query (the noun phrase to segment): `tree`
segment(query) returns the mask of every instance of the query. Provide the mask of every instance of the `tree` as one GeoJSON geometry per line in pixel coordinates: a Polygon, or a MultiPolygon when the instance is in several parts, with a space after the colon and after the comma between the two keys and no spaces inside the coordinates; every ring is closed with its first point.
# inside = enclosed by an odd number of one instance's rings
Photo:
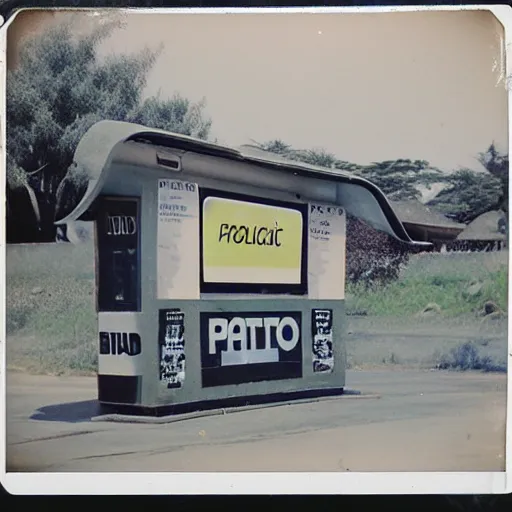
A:
{"type": "Polygon", "coordinates": [[[458,170],[447,176],[445,180],[448,186],[429,202],[428,206],[433,206],[446,215],[461,223],[469,223],[480,215],[489,211],[500,209],[504,212],[508,212],[509,179],[508,175],[509,159],[508,154],[501,154],[493,142],[485,152],[479,153],[478,160],[488,172],[477,172],[466,168],[458,170]]]}
{"type": "Polygon", "coordinates": [[[103,119],[129,121],[202,138],[208,138],[211,121],[203,116],[204,101],[195,104],[177,94],[170,99],[152,98],[141,101],[147,75],[158,57],[160,49],[152,50],[146,48],[134,55],[113,55],[101,60],[97,54],[98,45],[121,25],[114,21],[98,27],[88,35],[75,37],[72,22],[59,25],[27,41],[20,50],[19,66],[7,74],[7,242],[32,242],[53,241],[55,237],[54,223],[57,208],[60,214],[68,213],[83,195],[88,181],[82,170],[71,166],[75,149],[81,137],[94,123],[103,119]]]}
{"type": "Polygon", "coordinates": [[[479,154],[478,159],[485,169],[494,177],[500,180],[502,188],[501,193],[497,198],[495,209],[500,209],[505,212],[508,212],[509,182],[509,158],[508,154],[503,154],[498,151],[494,143],[492,143],[487,150],[488,151],[479,154]]]}
{"type": "Polygon", "coordinates": [[[329,168],[344,166],[350,166],[354,164],[338,160],[333,154],[328,152],[324,149],[313,149],[305,150],[295,149],[290,145],[279,139],[275,139],[262,143],[255,142],[259,148],[279,155],[293,161],[298,161],[309,164],[329,168]]]}
{"type": "Polygon", "coordinates": [[[502,184],[500,180],[489,174],[464,168],[456,171],[445,178],[448,186],[427,203],[428,206],[432,206],[449,217],[461,223],[469,223],[480,215],[495,208],[502,193],[502,184]]]}

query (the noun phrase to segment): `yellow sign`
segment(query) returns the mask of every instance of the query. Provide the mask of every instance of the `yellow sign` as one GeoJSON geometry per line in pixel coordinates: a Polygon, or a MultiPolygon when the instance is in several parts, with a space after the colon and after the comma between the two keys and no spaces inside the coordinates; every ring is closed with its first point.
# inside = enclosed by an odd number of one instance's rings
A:
{"type": "Polygon", "coordinates": [[[212,283],[266,283],[301,284],[301,275],[303,221],[301,212],[297,210],[249,202],[213,197],[206,197],[203,206],[203,259],[204,281],[212,283]]]}

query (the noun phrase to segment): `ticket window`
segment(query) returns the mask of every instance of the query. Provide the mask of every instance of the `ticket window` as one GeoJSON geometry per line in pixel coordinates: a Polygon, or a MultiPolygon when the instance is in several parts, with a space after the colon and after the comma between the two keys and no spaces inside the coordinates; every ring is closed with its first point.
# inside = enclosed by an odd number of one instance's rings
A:
{"type": "Polygon", "coordinates": [[[97,227],[98,245],[98,312],[121,312],[140,311],[140,222],[139,201],[135,198],[108,198],[102,198],[99,206],[97,227]]]}

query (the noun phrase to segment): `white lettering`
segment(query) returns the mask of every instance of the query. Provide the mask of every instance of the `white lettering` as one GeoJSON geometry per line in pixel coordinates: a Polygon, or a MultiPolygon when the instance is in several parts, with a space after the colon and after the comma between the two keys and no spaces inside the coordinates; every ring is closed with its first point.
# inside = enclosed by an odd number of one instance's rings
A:
{"type": "Polygon", "coordinates": [[[274,327],[276,328],[279,324],[279,319],[275,317],[271,318],[265,318],[264,320],[265,334],[265,349],[270,349],[271,347],[271,328],[274,327]]]}
{"type": "Polygon", "coordinates": [[[137,230],[136,221],[133,216],[107,216],[107,235],[115,236],[126,235],[131,235],[135,234],[137,230]]]}
{"type": "Polygon", "coordinates": [[[244,319],[239,317],[234,317],[229,323],[227,341],[228,339],[227,350],[229,352],[239,350],[243,351],[247,349],[247,339],[246,324],[244,319]],[[236,349],[233,342],[240,342],[240,348],[236,349]]]}
{"type": "Polygon", "coordinates": [[[285,317],[281,319],[276,316],[262,318],[258,317],[254,318],[233,317],[229,322],[226,318],[213,318],[209,319],[208,335],[209,353],[214,354],[221,352],[221,366],[271,362],[279,362],[279,348],[288,352],[296,347],[300,338],[300,328],[296,320],[290,316],[285,317]],[[264,339],[264,345],[261,349],[257,347],[258,331],[264,339]],[[221,349],[216,344],[220,341],[226,341],[226,346],[221,349]]]}
{"type": "Polygon", "coordinates": [[[260,318],[247,318],[246,321],[247,326],[249,329],[249,337],[250,343],[247,348],[251,350],[256,350],[256,328],[260,328],[263,327],[263,320],[260,318]]]}
{"type": "Polygon", "coordinates": [[[292,350],[296,345],[299,339],[300,334],[299,327],[294,319],[290,317],[285,317],[280,321],[278,326],[276,330],[276,335],[277,341],[279,345],[283,350],[288,351],[292,350]],[[286,340],[283,335],[283,331],[286,326],[291,327],[292,333],[292,337],[290,340],[286,340]]]}
{"type": "Polygon", "coordinates": [[[216,341],[227,339],[228,320],[223,318],[215,318],[209,320],[209,354],[216,354],[216,341]],[[219,326],[220,331],[216,331],[219,326]]]}

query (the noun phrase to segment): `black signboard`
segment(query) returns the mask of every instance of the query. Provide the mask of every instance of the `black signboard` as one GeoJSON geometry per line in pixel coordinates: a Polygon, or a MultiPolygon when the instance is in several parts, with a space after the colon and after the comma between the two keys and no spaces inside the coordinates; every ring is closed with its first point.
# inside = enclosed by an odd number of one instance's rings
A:
{"type": "Polygon", "coordinates": [[[300,312],[287,312],[227,312],[201,313],[200,328],[202,387],[210,387],[262,381],[269,381],[302,377],[302,316],[300,312]]]}
{"type": "Polygon", "coordinates": [[[130,198],[101,197],[97,224],[99,261],[98,304],[99,311],[140,311],[140,230],[138,200],[130,198]]]}

